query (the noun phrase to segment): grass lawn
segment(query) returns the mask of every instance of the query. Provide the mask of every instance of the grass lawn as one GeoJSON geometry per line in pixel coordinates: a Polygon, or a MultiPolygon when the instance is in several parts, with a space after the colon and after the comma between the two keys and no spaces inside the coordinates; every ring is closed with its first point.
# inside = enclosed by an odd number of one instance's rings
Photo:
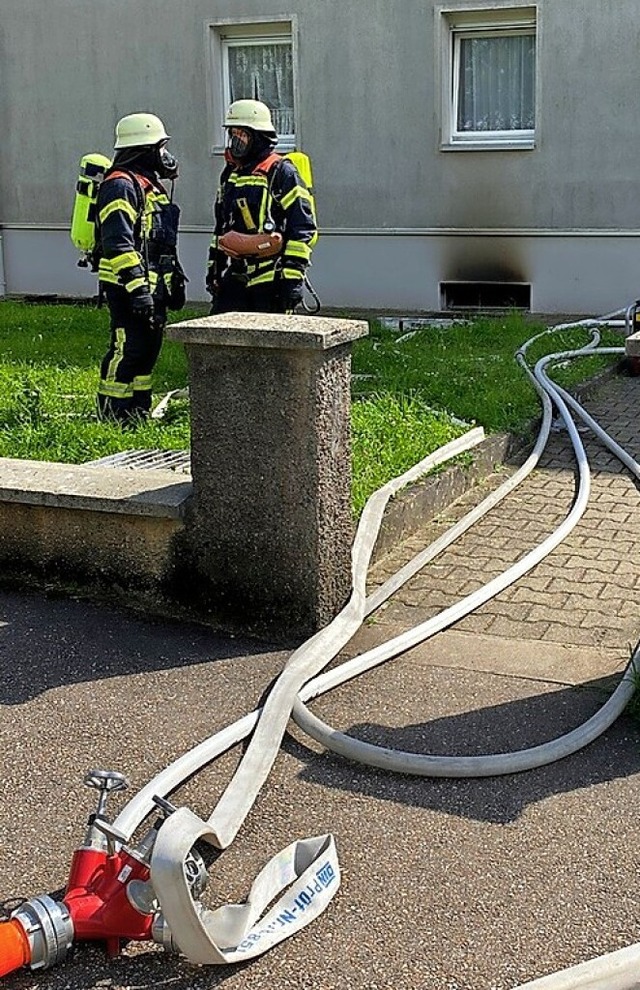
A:
{"type": "MultiPolygon", "coordinates": [[[[435,449],[477,424],[489,432],[524,432],[541,407],[535,391],[513,357],[519,345],[545,328],[515,313],[496,318],[479,318],[447,327],[432,327],[406,335],[372,322],[369,337],[356,342],[353,349],[353,503],[356,514],[372,492],[435,449]]],[[[81,463],[127,449],[186,449],[189,444],[189,414],[187,401],[172,404],[166,417],[129,432],[111,424],[98,422],[94,411],[99,364],[108,344],[108,311],[84,305],[42,305],[0,300],[0,456],[81,463]]],[[[166,340],[154,374],[154,396],[187,384],[187,363],[182,345],[166,340]]],[[[545,336],[530,349],[531,362],[546,353],[581,346],[590,338],[584,329],[545,336]]],[[[566,386],[591,376],[614,358],[580,358],[554,376],[566,386]]],[[[201,307],[173,314],[173,321],[204,315],[201,307]]],[[[619,346],[622,338],[610,333],[602,341],[619,346]]]]}

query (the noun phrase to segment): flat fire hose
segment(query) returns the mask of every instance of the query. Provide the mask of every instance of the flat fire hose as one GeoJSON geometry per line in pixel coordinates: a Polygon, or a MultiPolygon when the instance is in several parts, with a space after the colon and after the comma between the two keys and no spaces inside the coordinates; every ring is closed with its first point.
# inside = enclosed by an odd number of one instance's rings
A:
{"type": "Polygon", "coordinates": [[[152,882],[175,942],[192,963],[223,965],[254,958],[305,927],[324,911],[340,885],[340,873],[335,842],[330,834],[294,842],[274,856],[258,874],[245,901],[208,910],[193,900],[185,875],[184,862],[194,842],[199,838],[216,844],[216,836],[210,827],[187,808],[180,808],[173,813],[159,831],[152,860],[152,882]],[[263,912],[284,889],[285,893],[263,917],[263,912]]]}
{"type": "MultiPolygon", "coordinates": [[[[478,427],[431,454],[402,475],[389,482],[369,499],[360,519],[352,552],[352,595],[339,615],[293,653],[262,709],[245,755],[208,821],[204,821],[187,808],[180,808],[171,813],[158,833],[151,860],[151,878],[165,921],[177,946],[193,963],[219,965],[255,957],[298,931],[324,911],[340,885],[340,872],[333,835],[324,835],[295,842],[272,858],[258,875],[245,902],[208,910],[193,899],[184,868],[185,857],[199,839],[223,850],[230,845],[251,808],[275,761],[298,691],[348,642],[364,620],[366,605],[366,574],[388,498],[435,466],[479,444],[485,432],[478,427]],[[281,894],[279,899],[263,918],[261,913],[281,894]]],[[[126,830],[139,824],[125,808],[114,824],[126,830]]],[[[153,798],[145,792],[141,803],[146,813],[153,798]]]]}
{"type": "MultiPolygon", "coordinates": [[[[262,711],[252,712],[185,754],[148,784],[121,813],[115,824],[130,834],[149,811],[153,793],[169,794],[183,779],[258,728],[241,766],[207,823],[185,809],[174,812],[161,828],[152,862],[152,879],[175,942],[193,962],[217,964],[255,957],[303,927],[324,910],[339,886],[339,872],[333,839],[329,835],[294,843],[271,860],[255,881],[246,902],[209,911],[194,902],[185,882],[183,862],[194,842],[201,837],[222,849],[230,844],[268,774],[284,731],[281,726],[271,758],[253,763],[247,758],[261,731],[268,734],[267,707],[277,717],[275,698],[280,694],[278,707],[291,711],[292,696],[296,722],[303,702],[352,677],[356,670],[343,670],[357,665],[366,670],[371,664],[366,654],[310,682],[311,670],[322,668],[350,637],[361,620],[392,592],[391,585],[402,583],[410,574],[400,572],[360,606],[364,591],[355,575],[365,573],[388,497],[428,468],[429,458],[373,495],[363,513],[353,550],[354,593],[342,615],[295,652],[262,711]],[[343,640],[341,633],[352,621],[355,603],[361,615],[343,640]],[[285,893],[261,921],[259,915],[283,889],[285,893]],[[252,793],[248,779],[257,767],[260,772],[252,793]],[[301,683],[297,704],[294,683],[301,683]]],[[[580,730],[541,746],[539,760],[534,750],[513,755],[516,762],[503,768],[495,765],[495,756],[473,759],[474,777],[485,760],[490,773],[511,772],[552,761],[577,750],[601,733],[622,710],[634,691],[633,679],[639,668],[636,650],[620,685],[608,703],[580,730]],[[525,757],[525,764],[519,766],[517,756],[525,757]]],[[[600,438],[640,477],[640,467],[604,434],[600,438]]],[[[435,545],[417,556],[403,571],[415,570],[434,555],[435,545]]],[[[467,775],[454,758],[444,758],[448,776],[467,775]]],[[[487,511],[497,501],[497,492],[469,515],[487,511]]],[[[542,359],[540,367],[552,359],[576,356],[579,352],[567,352],[542,359]]],[[[548,396],[542,393],[547,429],[551,414],[548,396]]],[[[579,439],[564,407],[563,419],[579,445],[579,439]]],[[[404,772],[425,772],[411,764],[392,768],[404,772]]],[[[553,399],[562,412],[564,392],[558,389],[553,399]]],[[[323,739],[324,744],[335,750],[335,730],[330,730],[331,739],[323,739]]],[[[571,512],[566,524],[574,525],[579,513],[571,512]]],[[[540,452],[536,451],[524,473],[532,468],[540,452]]],[[[527,570],[532,562],[530,554],[521,562],[527,570]]],[[[501,489],[511,489],[515,477],[501,489]]],[[[579,410],[588,425],[596,426],[579,410]]],[[[619,353],[618,348],[600,352],[619,353]]],[[[446,455],[448,447],[435,454],[446,455]]],[[[580,353],[596,347],[595,342],[580,353]]],[[[389,656],[400,650],[388,649],[389,656]]],[[[352,751],[347,756],[359,759],[352,751]]]]}

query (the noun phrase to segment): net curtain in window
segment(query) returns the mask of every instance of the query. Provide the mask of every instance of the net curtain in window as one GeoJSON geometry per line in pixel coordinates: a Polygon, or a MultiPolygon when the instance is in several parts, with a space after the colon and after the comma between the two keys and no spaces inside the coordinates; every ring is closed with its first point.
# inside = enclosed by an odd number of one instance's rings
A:
{"type": "Polygon", "coordinates": [[[459,132],[477,132],[533,130],[535,113],[535,34],[514,34],[502,36],[462,36],[458,38],[459,78],[457,128],[459,132]]]}
{"type": "Polygon", "coordinates": [[[293,79],[291,44],[285,42],[279,43],[270,43],[233,45],[229,47],[228,56],[230,91],[231,101],[248,98],[262,101],[271,109],[274,126],[279,135],[290,135],[294,133],[293,79]]]}

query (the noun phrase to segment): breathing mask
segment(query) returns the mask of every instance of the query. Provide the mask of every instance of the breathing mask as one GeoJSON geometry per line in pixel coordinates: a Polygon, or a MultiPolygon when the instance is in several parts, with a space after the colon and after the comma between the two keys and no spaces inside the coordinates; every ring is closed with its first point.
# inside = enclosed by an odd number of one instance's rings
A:
{"type": "Polygon", "coordinates": [[[251,131],[238,128],[233,128],[239,132],[234,134],[230,128],[228,134],[227,146],[233,158],[239,161],[247,157],[254,141],[251,131]]]}
{"type": "Polygon", "coordinates": [[[160,178],[164,178],[172,180],[177,178],[179,171],[179,163],[163,144],[158,150],[157,154],[156,171],[160,178]]]}

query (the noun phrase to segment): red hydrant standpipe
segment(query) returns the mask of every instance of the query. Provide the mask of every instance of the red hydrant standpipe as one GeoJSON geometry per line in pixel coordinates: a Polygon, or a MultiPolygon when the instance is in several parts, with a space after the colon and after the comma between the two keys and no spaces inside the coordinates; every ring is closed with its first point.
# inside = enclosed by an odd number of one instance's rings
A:
{"type": "Polygon", "coordinates": [[[70,882],[63,900],[70,914],[76,939],[106,940],[109,957],[118,956],[122,940],[145,940],[151,938],[152,917],[156,907],[148,882],[150,873],[149,866],[129,851],[122,850],[114,855],[97,854],[95,849],[82,848],[76,851],[72,864],[72,875],[88,875],[88,883],[70,882]]]}
{"type": "MultiPolygon", "coordinates": [[[[150,857],[161,821],[157,822],[134,850],[125,846],[125,837],[102,817],[108,793],[127,787],[126,778],[115,771],[94,771],[87,773],[84,783],[101,791],[97,812],[90,816],[84,844],[74,852],[66,891],[61,903],[44,894],[27,901],[12,913],[10,920],[0,924],[0,978],[28,965],[32,970],[48,968],[65,959],[74,940],[100,940],[106,943],[107,955],[117,957],[124,942],[150,940],[155,936],[168,948],[172,948],[171,935],[162,918],[150,880],[150,857]]],[[[191,885],[194,896],[199,895],[206,883],[206,870],[200,856],[193,851],[190,864],[191,885]]],[[[157,799],[162,812],[169,815],[174,809],[165,800],[157,799]]]]}

